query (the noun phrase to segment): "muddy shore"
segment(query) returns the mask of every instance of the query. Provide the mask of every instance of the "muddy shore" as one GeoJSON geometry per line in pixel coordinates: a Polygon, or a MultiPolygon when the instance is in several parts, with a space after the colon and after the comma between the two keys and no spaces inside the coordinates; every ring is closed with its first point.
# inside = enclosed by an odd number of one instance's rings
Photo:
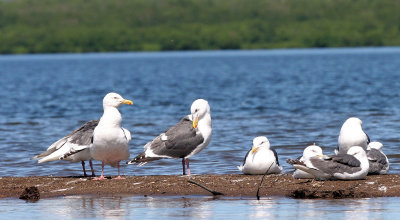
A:
{"type": "MultiPolygon", "coordinates": [[[[127,176],[125,180],[109,179],[102,181],[95,181],[91,178],[77,177],[47,177],[43,176],[33,177],[0,177],[0,198],[7,198],[12,197],[17,198],[28,195],[22,195],[25,189],[30,188],[25,194],[33,193],[29,190],[37,191],[41,199],[50,197],[74,195],[119,195],[123,194],[130,195],[140,195],[144,196],[151,195],[213,195],[209,192],[200,186],[204,187],[222,194],[222,196],[241,197],[252,197],[256,198],[257,191],[259,187],[262,175],[195,175],[191,176],[127,176]]],[[[259,197],[276,196],[285,196],[295,198],[358,198],[381,197],[395,197],[400,196],[400,175],[396,174],[368,176],[365,180],[345,181],[323,181],[299,179],[295,179],[289,174],[283,174],[279,175],[266,175],[259,190],[259,197]]]]}

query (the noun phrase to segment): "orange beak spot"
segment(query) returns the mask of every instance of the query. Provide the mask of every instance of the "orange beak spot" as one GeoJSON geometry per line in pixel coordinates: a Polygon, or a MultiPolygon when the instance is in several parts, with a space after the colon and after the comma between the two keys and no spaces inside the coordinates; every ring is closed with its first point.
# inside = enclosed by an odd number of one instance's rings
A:
{"type": "Polygon", "coordinates": [[[134,103],[130,100],[124,99],[122,102],[124,104],[131,105],[134,103]]]}
{"type": "Polygon", "coordinates": [[[193,128],[197,128],[198,124],[198,117],[195,117],[193,120],[193,125],[192,123],[193,127],[193,128]]]}

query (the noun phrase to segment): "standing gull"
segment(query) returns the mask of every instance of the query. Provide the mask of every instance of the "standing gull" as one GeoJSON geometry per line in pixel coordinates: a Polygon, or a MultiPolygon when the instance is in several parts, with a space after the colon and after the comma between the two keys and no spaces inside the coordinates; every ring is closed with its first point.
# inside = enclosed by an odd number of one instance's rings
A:
{"type": "Polygon", "coordinates": [[[279,165],[278,156],[275,150],[270,148],[270,142],[265,136],[260,136],[253,139],[253,144],[252,149],[248,151],[245,157],[243,165],[239,166],[238,165],[238,169],[245,174],[278,174],[283,171],[282,167],[279,165]]]}
{"type": "Polygon", "coordinates": [[[369,143],[367,151],[367,155],[369,162],[370,167],[369,170],[368,174],[387,174],[387,173],[389,169],[389,161],[387,157],[383,152],[382,150],[383,144],[379,142],[373,142],[369,143]]]}
{"type": "Polygon", "coordinates": [[[211,139],[212,130],[210,110],[210,107],[207,101],[203,99],[196,99],[191,106],[191,113],[182,119],[175,125],[171,127],[163,133],[158,136],[152,141],[148,143],[144,146],[144,152],[127,163],[132,164],[139,163],[139,165],[143,165],[148,162],[164,158],[182,158],[182,163],[183,175],[185,175],[185,163],[187,167],[187,174],[190,175],[189,158],[204,149],[209,143],[211,139]]]}
{"type": "MultiPolygon", "coordinates": [[[[323,157],[323,153],[321,147],[318,146],[314,144],[315,145],[311,145],[304,149],[303,154],[304,155],[299,158],[300,161],[304,162],[312,157],[317,157],[321,158],[323,157]]],[[[296,169],[293,174],[293,177],[299,179],[311,179],[315,177],[312,175],[311,174],[299,169],[296,169]]]]}
{"type": "Polygon", "coordinates": [[[369,142],[370,142],[370,140],[367,134],[363,131],[362,126],[362,121],[358,118],[354,117],[350,117],[352,118],[347,119],[342,126],[340,132],[338,139],[338,150],[334,150],[336,154],[345,154],[351,146],[359,146],[366,150],[369,142]]]}
{"type": "Polygon", "coordinates": [[[106,164],[118,167],[118,177],[113,179],[125,179],[120,176],[120,168],[119,163],[120,161],[129,159],[129,149],[128,144],[131,139],[131,133],[126,129],[121,127],[122,116],[118,110],[118,107],[123,104],[132,105],[132,101],[124,99],[118,93],[108,93],[103,100],[103,106],[104,112],[97,126],[94,130],[92,144],[90,148],[90,152],[93,159],[97,160],[102,162],[102,173],[100,177],[93,179],[96,180],[101,180],[105,179],[103,173],[105,163],[106,164]]]}
{"type": "Polygon", "coordinates": [[[85,168],[85,161],[89,160],[89,163],[91,168],[92,176],[95,176],[92,163],[91,158],[90,152],[88,148],[90,146],[93,134],[95,128],[99,122],[99,120],[94,120],[87,122],[80,127],[59,140],[55,142],[44,152],[32,158],[33,159],[39,159],[38,163],[59,160],[64,160],[72,162],[81,162],[85,178],[87,176],[85,168]],[[74,154],[69,156],[63,156],[71,152],[76,152],[74,151],[78,152],[74,154]],[[83,150],[79,150],[82,148],[87,148],[83,150]]]}

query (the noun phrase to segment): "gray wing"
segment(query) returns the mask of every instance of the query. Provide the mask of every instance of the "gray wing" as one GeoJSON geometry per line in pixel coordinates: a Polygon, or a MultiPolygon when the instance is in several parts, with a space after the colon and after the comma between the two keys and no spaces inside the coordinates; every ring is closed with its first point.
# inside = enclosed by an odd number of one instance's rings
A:
{"type": "Polygon", "coordinates": [[[345,154],[342,154],[338,155],[333,155],[329,156],[332,161],[348,166],[355,167],[360,167],[361,163],[360,161],[353,156],[351,155],[345,154]]]}
{"type": "Polygon", "coordinates": [[[369,162],[370,167],[369,170],[369,174],[379,174],[383,171],[388,169],[389,164],[387,163],[387,159],[385,155],[378,150],[374,149],[370,149],[372,150],[367,151],[367,155],[369,162]]]}
{"type": "Polygon", "coordinates": [[[385,164],[387,163],[386,158],[386,156],[378,150],[376,149],[372,149],[368,151],[367,152],[367,156],[369,161],[377,162],[378,163],[385,164]]]}
{"type": "Polygon", "coordinates": [[[71,150],[60,157],[60,161],[68,157],[86,149],[93,143],[93,136],[94,130],[98,124],[100,120],[91,120],[82,125],[81,127],[67,135],[70,143],[78,145],[80,147],[76,147],[69,149],[71,150]]]}
{"type": "Polygon", "coordinates": [[[89,121],[84,124],[79,128],[66,135],[66,136],[55,142],[44,152],[32,158],[33,159],[38,159],[43,158],[51,154],[59,149],[67,143],[71,143],[79,145],[90,145],[92,139],[94,128],[98,125],[99,121],[100,120],[92,120],[90,121],[89,121]]]}
{"type": "Polygon", "coordinates": [[[81,145],[90,145],[92,141],[93,133],[96,126],[98,125],[99,121],[100,120],[92,120],[88,122],[87,122],[81,126],[81,127],[67,135],[68,136],[70,137],[70,142],[74,144],[81,145]]]}
{"type": "Polygon", "coordinates": [[[188,155],[196,149],[204,140],[203,136],[200,134],[196,134],[196,130],[197,129],[193,128],[192,122],[187,116],[179,122],[174,126],[170,128],[164,133],[167,137],[166,141],[162,139],[163,134],[162,134],[153,140],[148,148],[150,148],[154,154],[167,156],[177,158],[182,158],[188,155]]]}
{"type": "Polygon", "coordinates": [[[270,148],[271,151],[273,151],[276,161],[277,165],[280,166],[278,158],[278,154],[277,153],[274,149],[270,148]]]}
{"type": "Polygon", "coordinates": [[[352,159],[344,155],[336,156],[336,155],[329,158],[321,160],[320,158],[316,157],[314,157],[310,158],[310,162],[311,162],[313,166],[325,173],[332,175],[335,173],[349,173],[349,174],[357,172],[361,170],[361,166],[352,166],[357,163],[356,161],[360,162],[355,158],[353,156],[349,155],[347,155],[354,158],[352,159]],[[341,157],[344,156],[346,157],[341,157]]]}

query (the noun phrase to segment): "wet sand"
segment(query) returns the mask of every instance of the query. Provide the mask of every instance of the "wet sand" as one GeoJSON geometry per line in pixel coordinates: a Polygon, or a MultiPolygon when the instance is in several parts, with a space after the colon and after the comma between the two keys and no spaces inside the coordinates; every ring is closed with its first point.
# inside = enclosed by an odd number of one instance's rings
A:
{"type": "MultiPolygon", "coordinates": [[[[46,198],[59,196],[78,195],[128,195],[135,196],[140,195],[144,196],[151,195],[212,195],[212,193],[195,184],[198,184],[223,195],[221,196],[240,197],[256,197],[262,175],[195,175],[191,176],[127,176],[125,180],[111,179],[100,181],[94,181],[91,177],[87,178],[81,177],[47,177],[43,176],[33,177],[0,177],[0,198],[6,198],[10,197],[19,198],[20,196],[30,199],[30,193],[41,195],[34,195],[33,198],[46,198]],[[23,191],[29,187],[28,193],[23,191]]],[[[400,175],[396,174],[368,176],[365,180],[343,181],[323,181],[300,179],[295,179],[289,174],[283,174],[279,175],[266,175],[259,190],[259,197],[276,196],[285,196],[295,198],[358,198],[381,197],[395,197],[400,196],[400,175]]]]}

